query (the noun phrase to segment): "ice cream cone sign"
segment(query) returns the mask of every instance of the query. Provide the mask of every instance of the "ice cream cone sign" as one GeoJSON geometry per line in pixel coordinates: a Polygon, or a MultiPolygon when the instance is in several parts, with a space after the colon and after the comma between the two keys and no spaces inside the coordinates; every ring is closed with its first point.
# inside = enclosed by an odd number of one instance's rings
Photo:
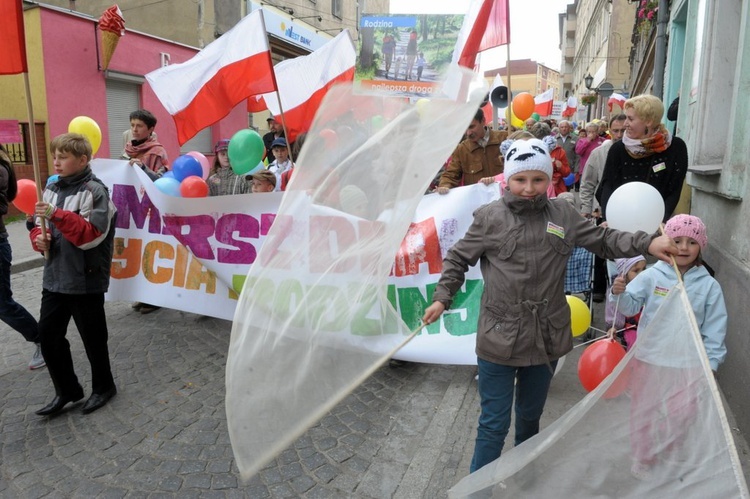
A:
{"type": "Polygon", "coordinates": [[[121,37],[125,35],[125,25],[121,9],[116,5],[105,10],[100,19],[98,25],[101,35],[102,59],[101,64],[102,70],[106,70],[109,64],[121,37]]]}

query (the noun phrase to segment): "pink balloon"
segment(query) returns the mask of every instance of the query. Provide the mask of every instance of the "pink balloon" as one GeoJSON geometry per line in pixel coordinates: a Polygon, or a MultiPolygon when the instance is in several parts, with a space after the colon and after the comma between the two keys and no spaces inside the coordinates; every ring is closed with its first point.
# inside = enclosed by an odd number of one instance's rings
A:
{"type": "Polygon", "coordinates": [[[210,170],[210,163],[206,156],[199,152],[195,151],[191,151],[186,154],[198,160],[201,165],[202,169],[202,177],[204,181],[208,178],[210,170]]]}

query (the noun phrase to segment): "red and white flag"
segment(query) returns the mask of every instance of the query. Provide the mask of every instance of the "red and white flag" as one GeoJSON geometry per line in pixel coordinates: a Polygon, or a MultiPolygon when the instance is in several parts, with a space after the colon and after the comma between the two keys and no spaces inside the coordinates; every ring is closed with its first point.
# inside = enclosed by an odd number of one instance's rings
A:
{"type": "Polygon", "coordinates": [[[28,72],[25,42],[23,12],[23,2],[20,0],[2,0],[0,3],[0,55],[0,75],[7,75],[24,73],[28,72]]]}
{"type": "Polygon", "coordinates": [[[541,116],[548,116],[552,114],[553,107],[554,89],[550,88],[543,93],[534,97],[535,105],[534,111],[541,116]]]}
{"type": "Polygon", "coordinates": [[[278,119],[283,109],[284,122],[286,127],[286,136],[291,143],[299,134],[309,130],[319,106],[329,89],[335,84],[353,81],[355,69],[356,54],[354,46],[348,31],[344,30],[333,39],[311,54],[279,62],[274,68],[282,109],[274,92],[249,98],[248,103],[248,111],[256,111],[266,108],[278,119]]]}
{"type": "Polygon", "coordinates": [[[160,101],[173,117],[178,131],[178,141],[182,145],[203,129],[221,120],[239,103],[253,95],[275,91],[276,87],[267,36],[261,11],[254,11],[218,39],[208,45],[192,58],[184,63],[164,67],[145,75],[160,101]]]}
{"type": "Polygon", "coordinates": [[[475,67],[477,54],[482,51],[509,43],[510,39],[509,0],[473,0],[465,17],[454,49],[452,62],[456,63],[460,66],[471,69],[475,67]]]}
{"type": "Polygon", "coordinates": [[[619,93],[613,93],[608,100],[608,109],[611,114],[613,110],[613,105],[618,105],[621,110],[624,109],[624,105],[627,98],[619,93]]]}
{"type": "Polygon", "coordinates": [[[567,99],[566,108],[561,112],[562,117],[572,117],[575,113],[577,109],[578,103],[576,96],[571,96],[567,99]]]}

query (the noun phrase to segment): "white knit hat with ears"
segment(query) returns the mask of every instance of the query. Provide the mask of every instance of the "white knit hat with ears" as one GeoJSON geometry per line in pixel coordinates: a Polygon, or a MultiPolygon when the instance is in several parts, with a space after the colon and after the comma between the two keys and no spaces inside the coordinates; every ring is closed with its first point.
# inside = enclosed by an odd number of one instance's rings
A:
{"type": "Polygon", "coordinates": [[[530,139],[528,140],[516,140],[508,150],[505,156],[504,175],[507,180],[517,173],[527,171],[540,171],[544,173],[551,179],[553,171],[552,160],[547,146],[540,139],[530,139]]]}

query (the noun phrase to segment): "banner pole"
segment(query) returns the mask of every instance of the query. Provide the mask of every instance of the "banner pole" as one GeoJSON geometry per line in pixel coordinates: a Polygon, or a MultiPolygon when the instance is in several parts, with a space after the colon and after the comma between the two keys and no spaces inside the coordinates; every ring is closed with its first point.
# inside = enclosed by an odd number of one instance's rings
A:
{"type": "MultiPolygon", "coordinates": [[[[31,143],[31,151],[35,184],[37,193],[37,202],[41,202],[43,198],[41,184],[41,175],[37,147],[37,141],[31,92],[28,72],[23,73],[29,122],[29,131],[31,143]]],[[[46,220],[40,216],[40,227],[43,235],[46,239],[47,235],[46,220]]],[[[46,260],[48,257],[48,251],[44,251],[44,256],[46,260]]],[[[88,157],[89,161],[92,159],[88,157]]]]}

